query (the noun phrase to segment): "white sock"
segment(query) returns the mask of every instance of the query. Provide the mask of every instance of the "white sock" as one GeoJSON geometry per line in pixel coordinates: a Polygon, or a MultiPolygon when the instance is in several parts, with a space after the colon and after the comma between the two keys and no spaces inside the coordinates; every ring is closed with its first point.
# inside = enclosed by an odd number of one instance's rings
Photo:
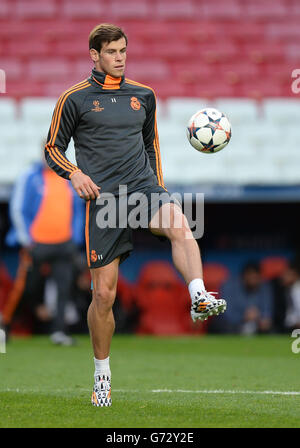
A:
{"type": "Polygon", "coordinates": [[[99,360],[94,357],[94,361],[95,367],[94,377],[101,375],[105,375],[109,376],[109,378],[111,377],[111,373],[109,363],[109,357],[105,358],[107,359],[99,360]]]}
{"type": "Polygon", "coordinates": [[[203,280],[200,278],[196,278],[189,283],[188,287],[192,302],[198,297],[198,292],[201,293],[201,292],[206,290],[204,284],[203,280]]]}

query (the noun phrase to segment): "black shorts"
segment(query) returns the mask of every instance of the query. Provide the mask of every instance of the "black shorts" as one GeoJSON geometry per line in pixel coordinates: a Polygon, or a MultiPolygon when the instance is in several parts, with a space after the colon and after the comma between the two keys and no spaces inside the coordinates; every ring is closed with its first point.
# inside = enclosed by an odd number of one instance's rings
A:
{"type": "Polygon", "coordinates": [[[86,211],[86,245],[88,266],[91,268],[96,268],[104,266],[112,262],[115,258],[120,257],[120,263],[124,261],[130,254],[133,249],[132,233],[133,229],[140,228],[148,228],[150,221],[161,206],[166,203],[177,203],[180,207],[180,202],[170,196],[169,192],[157,185],[133,193],[115,196],[103,193],[99,199],[87,202],[86,211]]]}

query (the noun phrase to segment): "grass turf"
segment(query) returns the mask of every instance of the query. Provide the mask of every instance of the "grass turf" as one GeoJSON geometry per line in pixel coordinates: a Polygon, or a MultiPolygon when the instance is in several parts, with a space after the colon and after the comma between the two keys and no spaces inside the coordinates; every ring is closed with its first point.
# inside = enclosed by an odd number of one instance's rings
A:
{"type": "Polygon", "coordinates": [[[299,391],[299,370],[300,354],[293,354],[291,348],[292,338],[287,335],[247,337],[231,336],[211,336],[167,338],[114,335],[111,356],[113,406],[109,408],[94,408],[90,402],[94,367],[90,342],[88,336],[78,336],[78,345],[73,347],[54,347],[47,337],[14,338],[9,341],[5,354],[0,354],[0,427],[13,428],[82,428],[86,427],[105,428],[298,428],[300,419],[300,395],[282,395],[273,392],[299,391]]]}

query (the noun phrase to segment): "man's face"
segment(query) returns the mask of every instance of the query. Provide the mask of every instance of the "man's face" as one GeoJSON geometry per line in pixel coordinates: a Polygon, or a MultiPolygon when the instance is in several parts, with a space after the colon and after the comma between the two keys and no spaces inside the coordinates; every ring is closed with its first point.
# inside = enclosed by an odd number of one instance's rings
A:
{"type": "Polygon", "coordinates": [[[103,72],[113,77],[117,78],[123,76],[125,70],[126,54],[126,42],[125,38],[121,38],[121,39],[107,43],[103,43],[100,53],[98,53],[94,50],[91,50],[91,56],[95,63],[96,70],[103,72]]]}

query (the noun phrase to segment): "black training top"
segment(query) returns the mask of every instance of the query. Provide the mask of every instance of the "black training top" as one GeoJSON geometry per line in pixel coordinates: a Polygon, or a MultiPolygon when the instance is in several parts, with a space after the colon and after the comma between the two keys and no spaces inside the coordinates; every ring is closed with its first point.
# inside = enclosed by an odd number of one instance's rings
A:
{"type": "Polygon", "coordinates": [[[156,100],[154,92],[151,88],[125,78],[115,78],[93,69],[91,77],[69,89],[60,96],[54,111],[45,148],[45,154],[48,165],[59,175],[68,179],[79,170],[91,177],[94,183],[101,187],[101,192],[119,193],[119,185],[127,185],[128,193],[153,185],[160,185],[164,187],[162,174],[160,152],[156,122],[156,100]],[[75,148],[77,167],[67,159],[65,153],[72,136],[75,148]]]}

